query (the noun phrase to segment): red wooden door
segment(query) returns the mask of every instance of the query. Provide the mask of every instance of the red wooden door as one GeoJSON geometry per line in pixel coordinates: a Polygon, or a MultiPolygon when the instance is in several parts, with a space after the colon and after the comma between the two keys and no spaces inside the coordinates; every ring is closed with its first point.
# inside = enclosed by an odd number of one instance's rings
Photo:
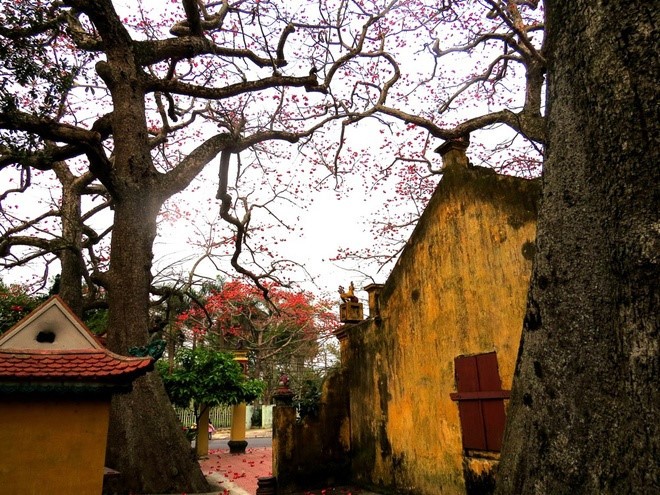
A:
{"type": "Polygon", "coordinates": [[[464,449],[492,451],[498,452],[501,448],[505,422],[504,400],[509,398],[511,392],[503,390],[499,376],[496,352],[471,356],[460,356],[455,359],[455,372],[457,392],[450,395],[452,399],[458,402],[464,449]]]}

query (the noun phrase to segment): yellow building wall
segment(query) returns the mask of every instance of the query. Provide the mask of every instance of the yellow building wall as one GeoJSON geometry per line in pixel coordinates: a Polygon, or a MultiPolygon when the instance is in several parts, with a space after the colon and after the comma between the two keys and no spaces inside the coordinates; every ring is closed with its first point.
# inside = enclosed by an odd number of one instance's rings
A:
{"type": "Polygon", "coordinates": [[[370,320],[349,329],[343,357],[350,380],[350,410],[354,476],[364,484],[394,489],[398,493],[429,494],[464,494],[463,453],[457,402],[450,400],[450,393],[455,391],[454,357],[496,351],[503,389],[511,388],[525,308],[534,247],[538,184],[465,169],[447,172],[411,238],[409,244],[383,288],[380,298],[380,322],[370,320]]]}
{"type": "Polygon", "coordinates": [[[0,401],[0,452],[2,456],[0,463],[0,492],[9,494],[38,495],[100,494],[102,490],[103,475],[110,404],[109,400],[17,399],[3,397],[0,401]]]}

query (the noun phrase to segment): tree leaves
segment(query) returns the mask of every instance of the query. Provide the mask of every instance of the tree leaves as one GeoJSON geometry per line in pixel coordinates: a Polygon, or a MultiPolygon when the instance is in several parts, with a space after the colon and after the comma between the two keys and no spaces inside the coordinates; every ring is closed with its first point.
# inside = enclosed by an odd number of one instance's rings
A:
{"type": "Polygon", "coordinates": [[[263,382],[256,380],[250,380],[245,377],[239,364],[230,353],[220,352],[204,347],[198,347],[194,349],[185,348],[178,351],[175,357],[175,364],[172,370],[168,371],[166,362],[161,361],[157,364],[157,368],[160,372],[168,395],[173,404],[182,407],[188,407],[193,401],[196,406],[203,404],[210,407],[222,404],[237,404],[243,402],[251,402],[262,394],[264,386],[263,382]]]}

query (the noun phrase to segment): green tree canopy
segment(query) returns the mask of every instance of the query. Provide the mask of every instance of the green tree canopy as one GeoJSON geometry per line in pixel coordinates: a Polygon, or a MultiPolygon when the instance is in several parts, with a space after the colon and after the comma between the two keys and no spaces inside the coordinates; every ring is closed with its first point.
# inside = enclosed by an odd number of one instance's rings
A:
{"type": "Polygon", "coordinates": [[[234,404],[254,401],[263,391],[263,382],[256,380],[250,380],[245,377],[239,363],[235,361],[230,353],[219,352],[208,348],[198,347],[194,349],[182,349],[177,352],[173,369],[169,370],[166,362],[159,362],[157,366],[161,374],[168,395],[173,404],[182,407],[188,407],[191,403],[195,404],[196,414],[198,414],[198,407],[202,404],[210,407],[223,404],[234,404]]]}

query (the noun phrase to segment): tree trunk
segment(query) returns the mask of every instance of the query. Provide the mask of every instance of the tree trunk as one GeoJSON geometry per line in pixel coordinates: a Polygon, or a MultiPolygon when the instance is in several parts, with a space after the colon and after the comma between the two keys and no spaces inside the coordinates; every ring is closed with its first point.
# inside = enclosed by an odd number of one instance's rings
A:
{"type": "Polygon", "coordinates": [[[204,404],[199,405],[200,410],[199,417],[196,422],[197,424],[197,433],[195,445],[196,453],[197,457],[200,458],[208,455],[209,445],[209,423],[210,407],[204,404]]]}
{"type": "Polygon", "coordinates": [[[65,247],[58,254],[61,266],[59,292],[59,296],[63,299],[76,315],[82,318],[83,302],[83,287],[82,283],[84,264],[81,253],[82,247],[82,239],[81,186],[80,179],[72,174],[65,163],[58,162],[54,165],[54,169],[62,185],[62,197],[60,207],[62,230],[61,236],[65,247]]]}
{"type": "Polygon", "coordinates": [[[62,208],[62,235],[67,244],[67,248],[61,251],[59,255],[61,266],[61,274],[59,294],[76,315],[82,318],[83,300],[82,290],[83,264],[81,253],[82,239],[80,197],[76,192],[67,191],[65,186],[63,195],[62,208]]]}
{"type": "MultiPolygon", "coordinates": [[[[208,490],[208,485],[193,455],[165,392],[161,379],[155,371],[136,381],[130,394],[113,397],[106,461],[109,467],[120,471],[121,477],[117,486],[112,489],[117,492],[160,493],[202,492],[208,490]]],[[[128,194],[116,201],[110,273],[108,346],[115,352],[125,355],[130,347],[146,345],[148,339],[149,317],[149,290],[151,279],[152,247],[156,232],[156,218],[161,204],[145,187],[142,194],[128,194]]]]}
{"type": "Polygon", "coordinates": [[[549,135],[544,168],[543,197],[537,232],[537,250],[496,491],[502,494],[606,494],[659,493],[658,383],[660,366],[658,357],[660,229],[657,84],[660,79],[657,51],[658,8],[651,2],[607,2],[551,0],[547,2],[548,110],[549,135]]]}

